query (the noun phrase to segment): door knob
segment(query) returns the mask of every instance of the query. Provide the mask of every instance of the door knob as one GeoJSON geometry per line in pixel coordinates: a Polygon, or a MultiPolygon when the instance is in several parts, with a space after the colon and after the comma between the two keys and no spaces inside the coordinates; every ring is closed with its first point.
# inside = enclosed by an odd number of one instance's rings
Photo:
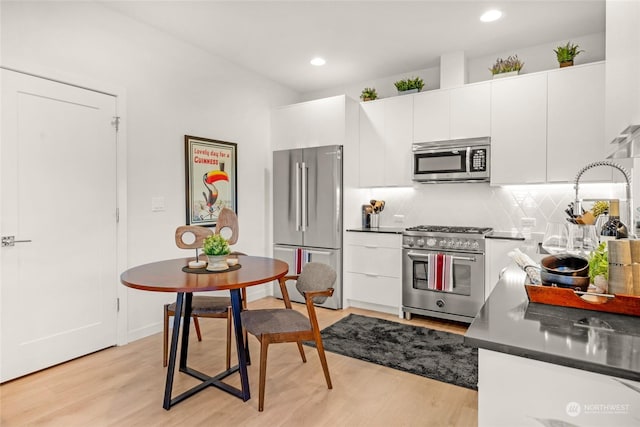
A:
{"type": "Polygon", "coordinates": [[[15,245],[15,243],[18,243],[31,242],[31,240],[15,240],[15,236],[2,236],[1,245],[3,247],[11,247],[15,245]]]}

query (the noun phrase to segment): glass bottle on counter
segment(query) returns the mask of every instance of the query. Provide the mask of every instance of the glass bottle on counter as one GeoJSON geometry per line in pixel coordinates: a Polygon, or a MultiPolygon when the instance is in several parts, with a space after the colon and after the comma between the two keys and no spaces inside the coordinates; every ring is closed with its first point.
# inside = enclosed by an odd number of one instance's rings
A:
{"type": "Polygon", "coordinates": [[[619,200],[615,199],[610,201],[609,214],[609,219],[603,225],[600,232],[600,241],[618,239],[628,238],[628,231],[626,226],[620,221],[619,212],[619,200]]]}

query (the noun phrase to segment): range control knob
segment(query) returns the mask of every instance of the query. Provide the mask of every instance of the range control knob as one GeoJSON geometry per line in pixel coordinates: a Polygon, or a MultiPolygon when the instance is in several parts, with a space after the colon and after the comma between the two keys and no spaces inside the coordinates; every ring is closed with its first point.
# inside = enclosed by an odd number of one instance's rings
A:
{"type": "Polygon", "coordinates": [[[479,242],[476,241],[472,243],[472,248],[475,249],[479,249],[479,242]]]}
{"type": "Polygon", "coordinates": [[[451,239],[447,241],[447,247],[452,247],[454,246],[454,242],[453,239],[451,239]]]}
{"type": "Polygon", "coordinates": [[[426,242],[427,246],[432,247],[436,246],[437,242],[438,241],[434,238],[430,238],[426,240],[426,242]]]}
{"type": "Polygon", "coordinates": [[[420,238],[419,238],[416,243],[419,247],[424,247],[425,243],[424,239],[420,238]]]}
{"type": "Polygon", "coordinates": [[[466,248],[470,248],[472,244],[472,242],[470,241],[466,241],[463,243],[463,247],[466,248]]]}
{"type": "Polygon", "coordinates": [[[457,248],[461,248],[463,244],[464,243],[460,240],[456,241],[455,240],[455,245],[453,245],[457,248]]]}
{"type": "Polygon", "coordinates": [[[443,308],[445,305],[445,301],[441,299],[439,299],[436,301],[436,305],[440,308],[443,308]]]}
{"type": "Polygon", "coordinates": [[[439,241],[439,245],[440,247],[444,247],[446,246],[446,242],[443,238],[443,240],[439,241]]]}
{"type": "Polygon", "coordinates": [[[407,246],[412,247],[414,246],[414,242],[413,238],[407,237],[406,237],[404,241],[407,246]]]}

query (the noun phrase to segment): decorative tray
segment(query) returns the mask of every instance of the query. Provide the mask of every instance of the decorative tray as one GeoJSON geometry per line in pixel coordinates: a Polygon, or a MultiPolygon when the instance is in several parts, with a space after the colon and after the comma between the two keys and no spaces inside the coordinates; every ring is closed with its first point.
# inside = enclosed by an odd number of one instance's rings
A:
{"type": "Polygon", "coordinates": [[[599,294],[575,291],[571,289],[548,286],[524,284],[530,302],[544,304],[576,308],[635,316],[640,316],[640,296],[599,294]]]}

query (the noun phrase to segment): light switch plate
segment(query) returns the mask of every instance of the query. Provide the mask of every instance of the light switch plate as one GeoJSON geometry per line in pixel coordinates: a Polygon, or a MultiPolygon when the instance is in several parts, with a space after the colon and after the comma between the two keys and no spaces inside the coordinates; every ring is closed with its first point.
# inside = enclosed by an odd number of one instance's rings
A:
{"type": "Polygon", "coordinates": [[[403,215],[399,215],[397,214],[393,216],[395,224],[396,223],[404,223],[405,216],[403,215]]]}
{"type": "Polygon", "coordinates": [[[165,211],[165,198],[163,197],[152,197],[151,204],[152,212],[158,212],[165,211]]]}

